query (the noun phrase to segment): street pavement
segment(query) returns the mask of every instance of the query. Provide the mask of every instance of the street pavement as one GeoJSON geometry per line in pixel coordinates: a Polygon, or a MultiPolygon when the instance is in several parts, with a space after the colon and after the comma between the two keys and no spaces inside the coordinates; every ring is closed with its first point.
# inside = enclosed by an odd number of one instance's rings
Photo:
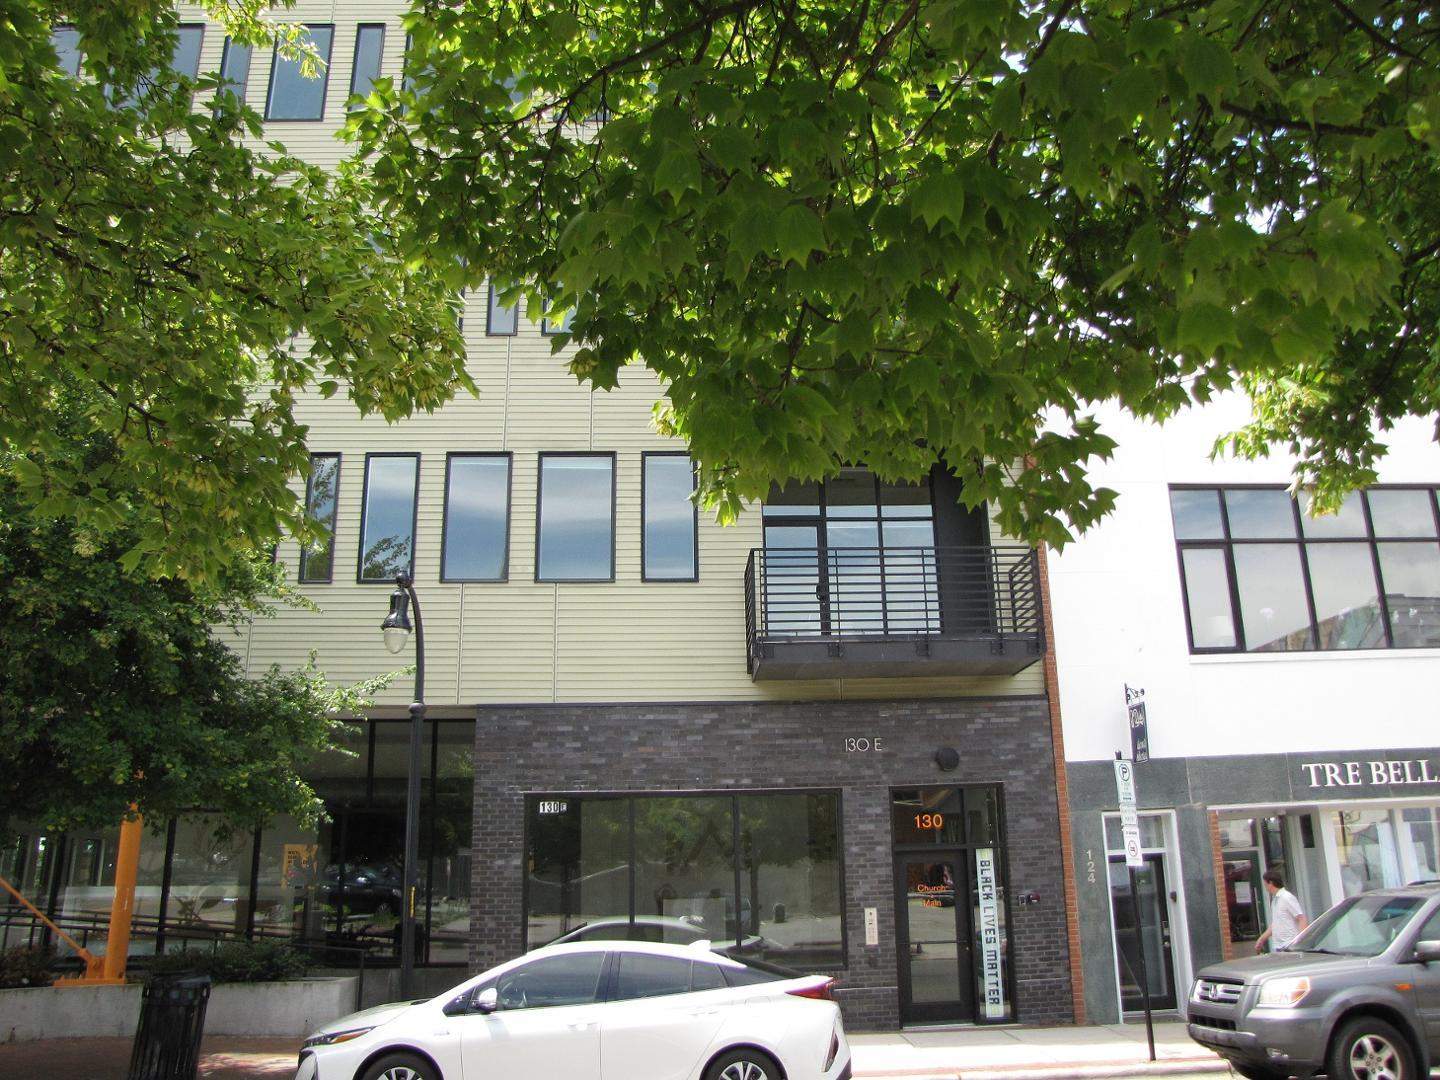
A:
{"type": "MultiPolygon", "coordinates": [[[[1144,1024],[1037,1027],[983,1027],[913,1028],[898,1032],[850,1034],[855,1077],[879,1080],[1062,1080],[1101,1080],[1108,1077],[1163,1077],[1228,1072],[1223,1060],[1189,1040],[1182,1023],[1171,1021],[1154,1024],[1156,1060],[1150,1061],[1144,1024]]],[[[131,1046],[130,1039],[96,1038],[0,1044],[0,1076],[42,1076],[47,1080],[126,1080],[131,1046]]],[[[293,1075],[299,1039],[214,1036],[203,1040],[198,1077],[202,1080],[276,1080],[293,1075]]]]}

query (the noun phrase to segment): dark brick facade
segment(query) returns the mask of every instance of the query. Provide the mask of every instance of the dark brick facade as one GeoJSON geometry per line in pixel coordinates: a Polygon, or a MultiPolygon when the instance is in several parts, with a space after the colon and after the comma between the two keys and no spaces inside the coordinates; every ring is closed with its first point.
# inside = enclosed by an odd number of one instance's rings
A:
{"type": "Polygon", "coordinates": [[[824,703],[708,703],[486,707],[479,710],[476,736],[471,965],[476,970],[515,955],[523,948],[522,880],[524,799],[527,794],[637,791],[672,792],[821,788],[841,791],[848,964],[838,975],[837,992],[849,1026],[856,1030],[893,1029],[899,1025],[890,794],[893,787],[980,783],[1004,785],[1007,895],[1038,894],[1038,903],[1009,905],[1009,954],[1019,1023],[1066,1023],[1073,1018],[1055,776],[1048,711],[1044,699],[945,699],[824,703]],[[863,909],[879,909],[880,945],[865,946],[863,909]],[[958,769],[942,773],[933,758],[940,746],[954,746],[961,758],[958,769]],[[847,752],[846,737],[881,740],[879,752],[847,752]]]}

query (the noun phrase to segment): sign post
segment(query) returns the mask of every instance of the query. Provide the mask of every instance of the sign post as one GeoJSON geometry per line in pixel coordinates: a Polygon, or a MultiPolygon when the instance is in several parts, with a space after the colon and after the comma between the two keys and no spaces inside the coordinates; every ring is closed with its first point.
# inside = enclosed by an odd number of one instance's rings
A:
{"type": "Polygon", "coordinates": [[[1123,759],[1121,752],[1116,751],[1114,769],[1132,907],[1133,924],[1135,931],[1137,974],[1142,996],[1150,1060],[1156,1061],[1152,1013],[1145,953],[1145,946],[1135,869],[1144,867],[1144,862],[1139,833],[1134,772],[1134,763],[1123,759]]]}

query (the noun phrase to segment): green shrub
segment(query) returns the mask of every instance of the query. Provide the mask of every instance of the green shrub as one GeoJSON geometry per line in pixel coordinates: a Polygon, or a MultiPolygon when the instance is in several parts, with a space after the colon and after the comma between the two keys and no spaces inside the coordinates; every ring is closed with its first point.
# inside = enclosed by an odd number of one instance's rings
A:
{"type": "Polygon", "coordinates": [[[261,940],[226,942],[211,952],[191,950],[166,954],[155,959],[149,968],[156,974],[176,974],[184,972],[208,974],[214,983],[247,983],[290,980],[303,976],[306,965],[303,953],[281,942],[261,940]]]}
{"type": "Polygon", "coordinates": [[[56,958],[53,949],[26,946],[14,948],[0,953],[0,989],[50,986],[55,978],[50,966],[56,958]]]}

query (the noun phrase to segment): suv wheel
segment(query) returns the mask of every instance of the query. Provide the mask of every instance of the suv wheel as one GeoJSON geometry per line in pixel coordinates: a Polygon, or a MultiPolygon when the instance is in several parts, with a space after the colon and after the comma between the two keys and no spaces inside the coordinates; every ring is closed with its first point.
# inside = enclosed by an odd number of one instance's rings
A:
{"type": "Polygon", "coordinates": [[[1360,1017],[1343,1024],[1332,1043],[1327,1063],[1327,1074],[1331,1080],[1416,1080],[1414,1058],[1408,1042],[1392,1025],[1373,1017],[1360,1017]]]}

